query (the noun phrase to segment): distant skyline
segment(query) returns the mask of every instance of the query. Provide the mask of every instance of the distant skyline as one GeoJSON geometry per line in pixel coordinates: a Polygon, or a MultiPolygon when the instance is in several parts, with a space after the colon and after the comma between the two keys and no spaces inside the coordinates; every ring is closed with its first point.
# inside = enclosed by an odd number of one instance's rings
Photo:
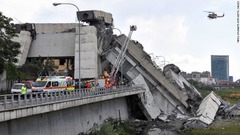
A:
{"type": "MultiPolygon", "coordinates": [[[[113,15],[114,23],[114,27],[120,29],[123,34],[128,35],[130,25],[137,25],[137,30],[132,34],[132,39],[137,41],[143,45],[145,51],[150,54],[152,53],[156,56],[161,56],[165,57],[165,60],[178,66],[183,71],[190,73],[196,71],[200,72],[207,71],[211,71],[211,55],[229,55],[229,75],[234,77],[234,80],[240,79],[240,43],[237,43],[237,10],[237,0],[204,0],[200,1],[184,0],[180,1],[174,0],[152,0],[148,1],[138,0],[134,0],[130,1],[126,0],[116,0],[112,1],[104,0],[51,0],[46,1],[40,0],[20,0],[22,1],[10,0],[5,1],[1,0],[0,11],[6,16],[11,17],[14,21],[14,23],[77,23],[76,13],[77,9],[70,5],[53,6],[52,3],[57,2],[72,3],[79,7],[80,10],[100,10],[111,13],[113,15]],[[220,18],[211,20],[207,18],[208,13],[203,11],[214,11],[220,15],[225,14],[224,18],[220,18]]],[[[119,31],[115,30],[114,33],[119,35],[119,31]]]]}

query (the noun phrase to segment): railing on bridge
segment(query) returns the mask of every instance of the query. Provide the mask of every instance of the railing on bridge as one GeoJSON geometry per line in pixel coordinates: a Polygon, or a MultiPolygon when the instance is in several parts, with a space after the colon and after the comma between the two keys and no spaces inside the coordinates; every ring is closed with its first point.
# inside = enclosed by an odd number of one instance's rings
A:
{"type": "Polygon", "coordinates": [[[14,109],[18,109],[33,106],[41,105],[46,104],[50,104],[60,102],[68,101],[72,100],[88,98],[92,97],[101,96],[109,94],[123,93],[124,92],[137,90],[144,89],[143,85],[135,85],[131,86],[122,86],[107,88],[96,88],[84,89],[68,91],[51,92],[51,93],[38,92],[30,93],[25,95],[17,94],[12,94],[0,95],[0,112],[3,111],[14,109]]]}

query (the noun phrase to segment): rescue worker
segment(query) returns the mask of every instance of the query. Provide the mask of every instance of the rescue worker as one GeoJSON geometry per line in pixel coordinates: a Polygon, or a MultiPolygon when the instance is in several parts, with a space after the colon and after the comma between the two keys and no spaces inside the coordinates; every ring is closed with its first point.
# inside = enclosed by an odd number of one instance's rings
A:
{"type": "Polygon", "coordinates": [[[21,94],[24,95],[27,93],[27,89],[25,85],[24,84],[21,88],[21,94]]]}
{"type": "Polygon", "coordinates": [[[91,86],[91,82],[89,81],[87,81],[87,89],[90,90],[91,86]]]}
{"type": "Polygon", "coordinates": [[[90,86],[91,90],[95,90],[95,86],[93,80],[90,84],[90,86]]]}
{"type": "Polygon", "coordinates": [[[22,96],[21,94],[21,99],[25,99],[25,96],[27,92],[27,89],[25,85],[24,84],[21,88],[21,92],[22,96]]]}
{"type": "Polygon", "coordinates": [[[96,88],[100,88],[100,84],[98,82],[96,85],[96,88]]]}
{"type": "Polygon", "coordinates": [[[91,82],[90,87],[93,88],[94,86],[94,82],[91,82]]]}

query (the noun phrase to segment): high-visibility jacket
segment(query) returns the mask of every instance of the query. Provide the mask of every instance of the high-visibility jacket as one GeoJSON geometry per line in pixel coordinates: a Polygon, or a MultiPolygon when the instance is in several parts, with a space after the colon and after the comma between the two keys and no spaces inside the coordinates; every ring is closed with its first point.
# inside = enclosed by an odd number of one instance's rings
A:
{"type": "Polygon", "coordinates": [[[22,86],[21,90],[21,94],[26,94],[27,93],[27,89],[26,86],[22,86]]]}
{"type": "Polygon", "coordinates": [[[91,83],[89,81],[87,84],[87,88],[91,88],[91,83]]]}

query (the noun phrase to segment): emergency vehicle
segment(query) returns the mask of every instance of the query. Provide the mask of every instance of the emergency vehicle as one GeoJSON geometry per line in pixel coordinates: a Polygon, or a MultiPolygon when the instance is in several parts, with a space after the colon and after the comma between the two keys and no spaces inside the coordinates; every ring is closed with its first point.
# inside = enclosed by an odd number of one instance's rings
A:
{"type": "Polygon", "coordinates": [[[68,76],[40,76],[40,77],[36,79],[36,81],[32,83],[32,92],[53,92],[69,90],[74,90],[75,82],[72,77],[68,76]]]}

